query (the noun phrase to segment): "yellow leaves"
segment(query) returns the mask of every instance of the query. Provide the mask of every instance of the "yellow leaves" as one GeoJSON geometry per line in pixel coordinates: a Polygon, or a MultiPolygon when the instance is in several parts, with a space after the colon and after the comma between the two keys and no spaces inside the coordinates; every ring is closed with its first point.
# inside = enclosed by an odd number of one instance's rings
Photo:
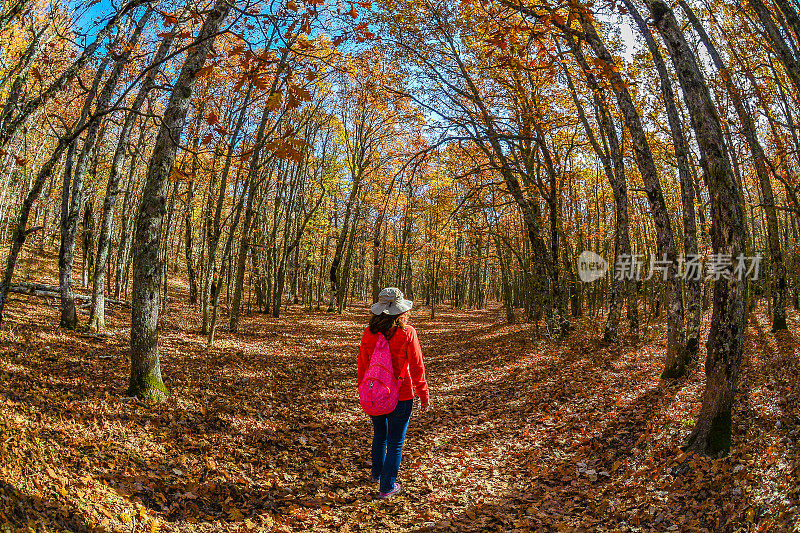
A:
{"type": "Polygon", "coordinates": [[[132,522],[132,519],[130,515],[126,512],[121,512],[119,515],[119,520],[124,524],[128,524],[132,522]]]}
{"type": "Polygon", "coordinates": [[[269,97],[265,105],[266,109],[270,111],[276,111],[280,106],[282,101],[283,95],[282,91],[276,91],[269,97]]]}

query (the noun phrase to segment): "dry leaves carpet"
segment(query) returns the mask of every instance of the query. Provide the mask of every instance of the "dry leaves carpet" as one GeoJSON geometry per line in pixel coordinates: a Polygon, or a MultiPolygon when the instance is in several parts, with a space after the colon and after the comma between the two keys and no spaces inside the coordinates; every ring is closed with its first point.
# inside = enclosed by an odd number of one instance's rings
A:
{"type": "MultiPolygon", "coordinates": [[[[752,321],[735,417],[734,451],[721,461],[688,456],[679,450],[699,407],[704,377],[700,363],[686,379],[668,385],[658,382],[663,353],[662,332],[655,327],[637,344],[604,345],[598,342],[597,318],[585,318],[567,340],[556,342],[536,337],[530,325],[501,325],[498,311],[441,311],[433,321],[422,310],[413,318],[422,339],[435,410],[412,415],[400,477],[405,492],[389,501],[378,500],[368,470],[371,426],[359,408],[354,387],[354,359],[366,312],[362,308],[339,317],[294,306],[280,320],[252,314],[236,336],[220,330],[215,347],[208,349],[197,331],[197,312],[180,299],[171,303],[162,324],[162,372],[173,394],[161,405],[146,405],[125,396],[129,337],[125,310],[112,311],[108,324],[118,333],[108,338],[58,329],[56,302],[15,295],[0,336],[0,531],[350,531],[401,530],[424,531],[798,531],[800,470],[798,460],[798,349],[792,334],[772,335],[762,314],[752,321]]],[[[795,333],[800,325],[795,313],[790,321],[795,333]]]]}

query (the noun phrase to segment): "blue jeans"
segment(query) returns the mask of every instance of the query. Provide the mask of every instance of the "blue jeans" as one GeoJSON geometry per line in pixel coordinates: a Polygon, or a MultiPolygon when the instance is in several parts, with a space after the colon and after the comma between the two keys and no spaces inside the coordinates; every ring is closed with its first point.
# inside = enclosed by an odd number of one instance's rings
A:
{"type": "Polygon", "coordinates": [[[393,412],[385,415],[371,417],[374,428],[374,435],[372,445],[372,478],[380,478],[380,491],[384,493],[393,490],[402,456],[402,449],[411,414],[413,403],[413,399],[398,402],[397,406],[393,412]]]}

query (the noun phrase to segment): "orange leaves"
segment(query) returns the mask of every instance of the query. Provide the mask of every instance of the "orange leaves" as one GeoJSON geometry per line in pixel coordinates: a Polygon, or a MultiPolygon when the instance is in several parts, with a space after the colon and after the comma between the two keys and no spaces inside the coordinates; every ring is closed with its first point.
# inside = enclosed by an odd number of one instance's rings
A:
{"type": "Polygon", "coordinates": [[[301,161],[304,151],[308,145],[303,139],[291,138],[284,139],[277,139],[270,141],[265,144],[265,149],[273,153],[278,158],[292,161],[296,163],[301,161]]]}
{"type": "Polygon", "coordinates": [[[504,51],[507,49],[508,45],[507,37],[505,31],[499,30],[490,36],[487,40],[486,43],[497,47],[504,51]]]}
{"type": "Polygon", "coordinates": [[[213,126],[219,123],[219,118],[217,114],[213,111],[211,111],[207,116],[206,120],[209,125],[213,126]]]}
{"type": "Polygon", "coordinates": [[[354,30],[357,35],[357,42],[361,43],[368,39],[374,38],[375,34],[368,29],[368,25],[365,21],[356,26],[354,30]]]}
{"type": "Polygon", "coordinates": [[[311,100],[311,95],[305,87],[295,84],[291,84],[288,89],[287,93],[286,104],[287,108],[292,109],[299,107],[303,102],[311,100]]]}

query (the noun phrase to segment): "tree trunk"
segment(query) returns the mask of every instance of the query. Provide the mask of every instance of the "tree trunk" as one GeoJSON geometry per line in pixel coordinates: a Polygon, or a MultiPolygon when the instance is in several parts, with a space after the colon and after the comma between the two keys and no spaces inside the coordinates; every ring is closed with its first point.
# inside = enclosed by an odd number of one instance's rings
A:
{"type": "Polygon", "coordinates": [[[749,0],[750,5],[757,15],[763,26],[772,47],[794,86],[797,93],[800,93],[800,64],[793,54],[786,42],[780,29],[775,23],[769,10],[761,0],[749,0]]]}
{"type": "Polygon", "coordinates": [[[341,305],[342,293],[343,293],[340,266],[345,250],[346,239],[348,235],[349,226],[352,213],[353,203],[359,194],[362,169],[360,169],[353,174],[350,195],[347,202],[342,228],[338,236],[336,246],[330,268],[331,297],[327,312],[331,313],[339,309],[341,305]]]}
{"type": "MultiPolygon", "coordinates": [[[[73,293],[72,270],[78,218],[83,202],[83,180],[89,153],[92,149],[101,118],[97,116],[89,117],[93,101],[111,55],[107,54],[102,61],[96,72],[90,91],[87,95],[77,123],[78,128],[86,125],[87,134],[77,162],[73,167],[73,160],[77,147],[77,139],[73,141],[67,154],[63,175],[60,232],[61,237],[58,262],[59,268],[59,284],[61,293],[60,314],[60,324],[62,328],[75,329],[78,321],[73,293]]],[[[102,112],[107,106],[111,96],[110,77],[97,104],[97,109],[102,112]]]]}
{"type": "Polygon", "coordinates": [[[189,288],[189,303],[196,306],[198,298],[198,290],[194,260],[193,243],[193,230],[192,232],[193,221],[194,180],[190,180],[188,186],[186,204],[185,229],[185,256],[189,288]]]}
{"type": "MultiPolygon", "coordinates": [[[[230,330],[233,334],[238,331],[239,321],[239,316],[248,254],[250,243],[250,232],[254,213],[253,204],[256,191],[256,183],[249,183],[242,233],[237,261],[236,272],[234,283],[234,289],[230,315],[230,330]]],[[[258,163],[251,161],[251,168],[258,167],[258,163]]],[[[257,158],[258,155],[257,148],[252,157],[257,158]]]]}
{"type": "MultiPolygon", "coordinates": [[[[102,331],[105,327],[104,302],[105,294],[103,289],[108,268],[108,262],[114,211],[119,191],[119,184],[127,152],[130,137],[142,106],[148,93],[155,85],[154,81],[158,71],[157,67],[164,59],[174,38],[169,34],[159,46],[150,65],[151,69],[125,117],[113,156],[104,199],[100,230],[98,238],[97,252],[92,291],[92,302],[90,316],[90,327],[96,331],[102,331]]],[[[138,38],[152,11],[148,9],[147,13],[140,20],[131,41],[135,42],[138,38]]]]}
{"type": "Polygon", "coordinates": [[[128,395],[161,400],[167,392],[161,377],[158,348],[158,331],[160,280],[161,270],[158,261],[161,236],[161,226],[164,215],[169,176],[172,170],[179,141],[181,137],[197,74],[204,64],[223,20],[228,13],[231,5],[225,0],[217,0],[208,13],[194,45],[189,51],[174,87],[157,136],[148,169],[142,200],[138,212],[134,246],[131,339],[131,368],[128,395]]]}
{"type": "MultiPolygon", "coordinates": [[[[623,157],[618,136],[609,112],[603,100],[600,87],[581,51],[572,37],[568,35],[567,39],[575,57],[585,74],[589,87],[592,91],[595,111],[603,145],[599,143],[593,133],[570,77],[567,68],[563,69],[581,120],[588,138],[602,164],[614,196],[615,232],[614,250],[615,263],[624,257],[631,257],[627,191],[627,185],[623,157]]],[[[631,306],[636,311],[636,294],[631,288],[635,280],[626,279],[613,273],[611,284],[611,293],[609,301],[609,312],[604,329],[604,339],[607,343],[616,339],[623,302],[627,293],[630,313],[631,306]]],[[[638,314],[634,312],[635,320],[629,315],[631,322],[631,334],[637,333],[633,322],[638,323],[638,314]]]]}
{"type": "MultiPolygon", "coordinates": [[[[668,265],[665,282],[667,302],[667,350],[662,378],[676,378],[685,375],[688,359],[685,340],[684,315],[681,282],[677,275],[677,257],[672,228],[654,160],[640,116],[626,85],[618,70],[609,69],[610,81],[631,136],[635,158],[641,174],[653,217],[656,232],[659,260],[665,260],[668,265]]],[[[581,24],[588,41],[598,58],[610,66],[615,64],[613,58],[598,35],[594,26],[585,13],[579,12],[581,24]]]]}
{"type": "Polygon", "coordinates": [[[729,72],[716,48],[700,22],[685,1],[681,0],[680,4],[710,55],[725,84],[743,129],[744,136],[752,155],[755,168],[762,194],[764,212],[766,216],[767,241],[770,252],[772,309],[773,313],[773,332],[782,329],[787,329],[786,314],[787,287],[786,270],[780,243],[780,235],[775,200],[765,153],[758,139],[755,123],[750,113],[745,109],[740,92],[734,83],[729,72]]]}
{"type": "MultiPolygon", "coordinates": [[[[651,16],[668,49],[680,82],[702,157],[701,162],[711,198],[712,219],[712,245],[715,254],[728,254],[736,261],[745,254],[745,239],[744,218],[740,202],[741,192],[739,183],[734,177],[724,144],[724,139],[719,117],[695,58],[669,6],[661,0],[648,0],[651,16]]],[[[731,416],[734,396],[741,360],[746,324],[745,302],[747,293],[747,276],[738,276],[730,271],[730,280],[722,276],[714,282],[714,304],[707,346],[706,369],[706,383],[701,410],[688,444],[689,449],[709,455],[727,454],[731,445],[731,416]]]]}
{"type": "Polygon", "coordinates": [[[137,160],[141,153],[144,141],[146,129],[142,127],[136,150],[132,154],[126,183],[126,189],[122,208],[121,217],[120,240],[118,246],[116,258],[115,269],[114,297],[118,300],[123,289],[123,281],[127,277],[126,270],[126,266],[128,263],[128,245],[133,233],[129,230],[130,222],[134,217],[127,215],[132,211],[135,217],[136,210],[132,209],[136,196],[134,189],[138,189],[138,183],[134,182],[137,160]]]}
{"type": "Polygon", "coordinates": [[[19,254],[29,233],[27,226],[32,206],[39,196],[45,182],[52,174],[66,147],[73,142],[78,133],[74,131],[60,138],[52,155],[41,167],[28,193],[22,203],[19,214],[15,223],[2,281],[0,285],[0,322],[2,322],[3,312],[14,271],[19,254]]]}
{"type": "MultiPolygon", "coordinates": [[[[671,137],[679,174],[681,191],[684,245],[684,258],[691,260],[698,259],[697,227],[696,223],[693,178],[689,162],[689,149],[685,139],[676,101],[667,69],[660,51],[647,25],[631,0],[625,0],[625,4],[644,38],[659,74],[660,86],[666,110],[671,137]]],[[[694,356],[698,350],[702,317],[701,300],[701,284],[700,275],[684,278],[687,311],[686,330],[686,346],[690,355],[694,356]]]]}

